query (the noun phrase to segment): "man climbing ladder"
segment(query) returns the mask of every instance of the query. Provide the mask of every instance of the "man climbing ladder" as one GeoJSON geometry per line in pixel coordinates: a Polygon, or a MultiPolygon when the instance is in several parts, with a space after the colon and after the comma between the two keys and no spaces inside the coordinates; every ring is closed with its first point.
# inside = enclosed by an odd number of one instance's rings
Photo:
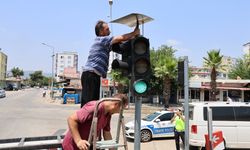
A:
{"type": "Polygon", "coordinates": [[[123,108],[127,107],[128,100],[127,96],[123,94],[117,94],[112,98],[108,98],[102,99],[98,101],[91,101],[83,106],[82,108],[71,115],[68,120],[69,129],[64,138],[62,145],[64,150],[79,150],[77,149],[83,150],[105,148],[115,148],[123,146],[127,150],[127,143],[124,130],[123,114],[123,108]],[[120,113],[117,131],[117,135],[115,140],[112,140],[110,129],[110,122],[112,114],[121,112],[120,113]],[[121,125],[123,130],[124,144],[119,144],[119,139],[120,129],[121,125]],[[101,130],[103,130],[103,136],[105,141],[97,141],[100,137],[97,136],[101,134],[101,130]]]}

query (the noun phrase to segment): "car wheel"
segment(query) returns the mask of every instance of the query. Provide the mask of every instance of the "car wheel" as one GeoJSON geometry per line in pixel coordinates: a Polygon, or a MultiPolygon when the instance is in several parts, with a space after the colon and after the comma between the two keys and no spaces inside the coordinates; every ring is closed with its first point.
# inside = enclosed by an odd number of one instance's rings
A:
{"type": "Polygon", "coordinates": [[[141,142],[147,142],[151,140],[152,139],[152,135],[150,131],[148,130],[142,130],[141,133],[141,142]]]}

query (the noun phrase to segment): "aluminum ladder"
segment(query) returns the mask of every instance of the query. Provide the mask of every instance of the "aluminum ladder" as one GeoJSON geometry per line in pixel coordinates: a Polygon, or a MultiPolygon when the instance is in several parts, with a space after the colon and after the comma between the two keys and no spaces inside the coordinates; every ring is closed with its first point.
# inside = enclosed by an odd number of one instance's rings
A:
{"type": "Polygon", "coordinates": [[[128,150],[127,141],[125,134],[125,127],[124,122],[123,109],[122,102],[120,98],[101,98],[96,104],[94,112],[93,118],[89,135],[88,142],[93,145],[93,150],[99,149],[103,149],[114,148],[116,149],[120,147],[124,147],[125,150],[128,150]],[[97,125],[98,121],[97,114],[99,105],[105,101],[120,101],[120,111],[119,115],[117,128],[116,137],[115,139],[102,141],[97,141],[97,125]],[[119,143],[120,131],[122,128],[123,139],[124,139],[123,143],[119,143]]]}

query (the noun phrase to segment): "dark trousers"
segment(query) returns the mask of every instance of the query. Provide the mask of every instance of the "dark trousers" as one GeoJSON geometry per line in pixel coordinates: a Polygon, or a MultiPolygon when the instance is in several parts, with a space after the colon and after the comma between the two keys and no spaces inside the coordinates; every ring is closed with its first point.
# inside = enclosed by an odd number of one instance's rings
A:
{"type": "Polygon", "coordinates": [[[93,72],[85,71],[87,72],[83,72],[81,78],[82,91],[81,102],[81,107],[85,105],[88,102],[94,100],[99,100],[100,90],[100,76],[99,76],[93,72]]]}
{"type": "Polygon", "coordinates": [[[176,146],[176,150],[180,150],[180,139],[179,141],[180,137],[183,143],[184,146],[185,144],[185,132],[183,131],[184,132],[179,132],[175,130],[174,135],[175,133],[175,140],[176,146]]]}

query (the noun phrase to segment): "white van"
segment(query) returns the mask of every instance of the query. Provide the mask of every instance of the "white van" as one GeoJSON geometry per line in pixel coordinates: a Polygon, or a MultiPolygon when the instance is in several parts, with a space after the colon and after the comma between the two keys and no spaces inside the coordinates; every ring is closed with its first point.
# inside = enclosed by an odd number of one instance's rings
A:
{"type": "Polygon", "coordinates": [[[250,104],[241,102],[193,102],[195,103],[190,103],[189,108],[189,123],[190,133],[189,137],[190,149],[195,149],[205,147],[205,139],[204,134],[208,134],[207,119],[207,108],[208,106],[212,109],[213,119],[212,123],[213,127],[213,132],[222,131],[224,140],[225,148],[233,148],[250,149],[250,104]]]}

